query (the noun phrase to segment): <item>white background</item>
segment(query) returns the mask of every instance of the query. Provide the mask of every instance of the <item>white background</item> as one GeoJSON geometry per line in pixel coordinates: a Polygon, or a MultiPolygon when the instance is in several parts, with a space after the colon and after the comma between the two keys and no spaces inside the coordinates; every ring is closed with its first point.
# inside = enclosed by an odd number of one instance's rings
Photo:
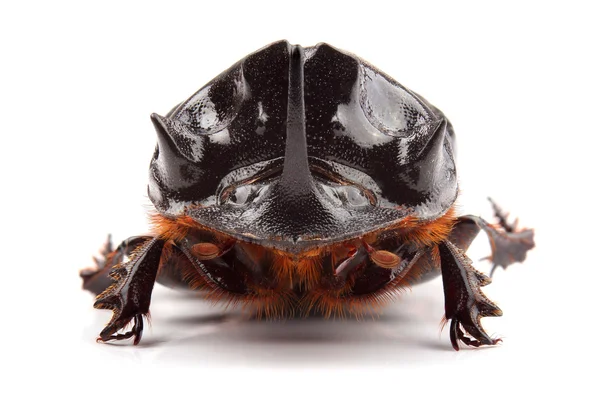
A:
{"type": "MultiPolygon", "coordinates": [[[[410,1],[385,3],[372,0],[367,2],[194,2],[97,2],[40,2],[2,3],[0,11],[1,221],[1,356],[1,398],[63,397],[96,398],[366,398],[509,398],[523,395],[597,398],[598,322],[598,188],[599,112],[598,11],[588,2],[478,2],[453,4],[410,1]],[[441,108],[453,123],[457,132],[462,211],[491,217],[486,196],[492,196],[525,225],[536,229],[537,246],[525,263],[497,273],[486,293],[502,307],[505,317],[483,320],[489,331],[505,339],[497,348],[451,350],[447,328],[440,332],[444,293],[439,279],[403,295],[379,320],[361,322],[312,320],[271,323],[245,320],[187,297],[157,288],[152,302],[153,325],[146,330],[140,346],[95,344],[95,337],[109,318],[109,313],[92,309],[93,296],[81,291],[78,270],[90,264],[92,255],[110,231],[117,240],[147,231],[147,168],[156,142],[149,113],[163,114],[243,56],[281,38],[307,46],[323,41],[359,55],[441,108]]],[[[490,251],[480,239],[470,255],[474,260],[490,251]]],[[[490,266],[483,261],[476,266],[487,272],[490,266]]]]}

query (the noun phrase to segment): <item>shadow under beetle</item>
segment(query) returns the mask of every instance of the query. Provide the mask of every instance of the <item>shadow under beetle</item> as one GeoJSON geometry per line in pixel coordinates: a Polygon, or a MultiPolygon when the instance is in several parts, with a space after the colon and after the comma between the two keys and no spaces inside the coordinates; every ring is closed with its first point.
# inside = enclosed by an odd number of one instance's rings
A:
{"type": "Polygon", "coordinates": [[[132,338],[139,344],[155,281],[169,286],[196,289],[211,300],[241,304],[258,316],[277,318],[317,311],[326,316],[374,312],[401,289],[442,274],[445,299],[445,318],[450,321],[450,339],[457,351],[459,341],[471,346],[494,345],[500,340],[489,337],[480,324],[481,317],[502,315],[501,310],[480,291],[492,280],[475,269],[465,252],[480,230],[485,231],[491,243],[493,268],[523,261],[533,245],[533,229],[518,230],[492,202],[498,222],[496,227],[476,216],[456,216],[454,206],[458,191],[452,126],[440,110],[361,59],[323,43],[307,48],[281,41],[269,45],[239,61],[163,117],[153,113],[151,118],[159,138],[151,163],[148,193],[154,207],[151,235],[130,237],[114,249],[109,239],[95,268],[82,270],[84,288],[98,294],[94,307],[113,310],[113,317],[97,339],[102,342],[132,338]],[[133,321],[132,329],[119,333],[133,321]]]}

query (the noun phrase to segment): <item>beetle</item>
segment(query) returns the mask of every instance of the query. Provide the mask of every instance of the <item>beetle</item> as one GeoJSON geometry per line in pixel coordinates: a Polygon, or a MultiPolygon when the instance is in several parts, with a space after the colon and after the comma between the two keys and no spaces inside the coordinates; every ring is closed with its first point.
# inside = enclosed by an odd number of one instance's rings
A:
{"type": "Polygon", "coordinates": [[[500,341],[487,335],[480,322],[481,317],[502,315],[501,310],[480,289],[492,279],[475,269],[465,252],[477,234],[483,229],[491,242],[493,268],[523,261],[534,244],[532,229],[520,229],[492,202],[498,223],[493,225],[474,215],[456,216],[455,205],[458,189],[455,161],[455,135],[452,125],[438,108],[358,57],[323,43],[307,48],[279,40],[243,58],[164,116],[150,116],[159,139],[150,164],[148,194],[154,206],[151,234],[131,237],[113,249],[109,238],[93,268],[81,270],[84,288],[98,295],[93,307],[113,310],[113,317],[99,335],[98,342],[133,338],[134,345],[140,342],[155,280],[170,287],[185,287],[202,292],[208,300],[239,303],[259,317],[280,318],[317,312],[327,317],[347,314],[359,316],[376,311],[401,289],[442,274],[446,317],[449,322],[452,347],[458,351],[460,342],[470,346],[493,345],[500,341]]]}

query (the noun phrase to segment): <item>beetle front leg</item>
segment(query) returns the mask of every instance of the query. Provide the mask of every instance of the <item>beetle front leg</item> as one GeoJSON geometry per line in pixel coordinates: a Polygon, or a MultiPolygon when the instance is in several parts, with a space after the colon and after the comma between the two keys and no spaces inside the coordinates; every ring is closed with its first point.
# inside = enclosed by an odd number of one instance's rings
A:
{"type": "Polygon", "coordinates": [[[110,234],[100,251],[100,257],[94,257],[95,267],[90,268],[86,268],[80,271],[80,276],[83,281],[83,289],[91,292],[97,295],[103,292],[114,283],[110,276],[112,268],[123,261],[124,257],[129,256],[135,249],[146,241],[153,238],[150,236],[134,236],[124,240],[115,250],[113,247],[110,234]]]}
{"type": "Polygon", "coordinates": [[[98,341],[105,342],[112,340],[120,340],[134,337],[134,346],[139,343],[143,329],[143,316],[148,314],[152,290],[156,279],[164,244],[164,240],[156,238],[150,238],[144,242],[132,252],[128,261],[118,264],[112,268],[110,275],[116,282],[97,297],[94,307],[100,309],[109,309],[113,311],[113,317],[99,335],[98,341]],[[131,320],[135,321],[132,330],[123,334],[116,333],[125,327],[131,320]]]}
{"type": "Polygon", "coordinates": [[[445,316],[447,320],[451,320],[450,335],[453,348],[459,351],[458,340],[468,345],[476,347],[483,345],[494,345],[501,339],[491,339],[480,324],[480,318],[488,316],[501,316],[502,312],[495,304],[484,295],[480,288],[492,282],[489,278],[472,267],[472,262],[461,249],[450,241],[446,240],[439,244],[439,250],[445,298],[445,316]],[[466,333],[470,334],[473,339],[469,338],[466,333]]]}

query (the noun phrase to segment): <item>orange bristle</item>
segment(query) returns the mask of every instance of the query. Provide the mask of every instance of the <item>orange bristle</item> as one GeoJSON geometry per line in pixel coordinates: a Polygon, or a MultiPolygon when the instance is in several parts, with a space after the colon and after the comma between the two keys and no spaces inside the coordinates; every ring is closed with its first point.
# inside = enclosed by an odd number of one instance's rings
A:
{"type": "Polygon", "coordinates": [[[342,317],[348,314],[359,318],[368,314],[377,314],[381,308],[423,274],[439,268],[439,253],[436,244],[447,238],[455,222],[454,208],[438,219],[425,222],[409,217],[382,231],[371,232],[360,238],[311,249],[299,254],[292,254],[254,244],[236,240],[229,236],[200,225],[187,215],[171,218],[156,214],[151,217],[154,234],[167,240],[160,268],[176,268],[191,289],[200,291],[203,297],[212,302],[224,302],[226,307],[238,305],[258,317],[279,318],[293,314],[295,307],[307,314],[313,309],[328,317],[342,317]],[[328,278],[332,271],[325,271],[327,265],[337,266],[361,245],[368,246],[371,260],[380,267],[391,268],[398,264],[399,256],[377,247],[382,233],[389,237],[391,232],[399,242],[413,242],[424,248],[432,248],[427,257],[423,256],[414,266],[374,293],[358,296],[350,295],[356,275],[351,273],[341,289],[321,287],[324,278],[328,278]],[[249,289],[248,294],[231,293],[223,289],[199,272],[189,261],[182,260],[170,261],[174,253],[171,248],[171,243],[183,240],[192,231],[202,231],[210,234],[212,238],[209,242],[196,243],[192,248],[200,260],[218,256],[219,251],[233,242],[261,270],[256,273],[271,277],[274,287],[266,287],[261,283],[245,282],[249,289]],[[305,294],[299,299],[295,298],[294,288],[298,288],[305,294]]]}

